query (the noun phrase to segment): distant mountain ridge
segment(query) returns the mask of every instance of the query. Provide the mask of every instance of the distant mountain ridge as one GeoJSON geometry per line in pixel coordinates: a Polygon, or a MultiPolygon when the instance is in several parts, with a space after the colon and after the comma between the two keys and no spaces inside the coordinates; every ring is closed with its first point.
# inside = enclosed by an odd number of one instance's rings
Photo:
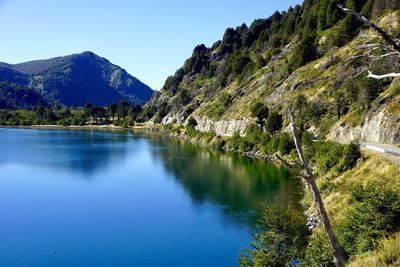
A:
{"type": "Polygon", "coordinates": [[[82,53],[42,60],[38,60],[17,64],[0,63],[0,82],[5,82],[27,87],[38,93],[50,104],[60,104],[68,106],[76,105],[81,106],[89,102],[95,105],[104,106],[116,101],[125,100],[133,104],[142,104],[147,102],[153,93],[153,90],[148,86],[128,73],[120,67],[97,55],[92,52],[84,52],[82,53]]]}

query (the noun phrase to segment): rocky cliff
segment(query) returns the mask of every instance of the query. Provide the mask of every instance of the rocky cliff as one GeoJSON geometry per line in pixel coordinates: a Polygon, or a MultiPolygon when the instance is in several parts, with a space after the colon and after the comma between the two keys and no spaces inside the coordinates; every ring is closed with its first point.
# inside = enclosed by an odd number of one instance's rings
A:
{"type": "MultiPolygon", "coordinates": [[[[245,25],[226,31],[221,41],[216,42],[210,49],[201,44],[194,49],[193,54],[173,76],[169,77],[161,91],[154,95],[147,107],[155,122],[184,124],[190,116],[195,117],[198,123],[197,129],[201,131],[213,131],[220,135],[230,135],[237,131],[243,135],[247,126],[256,121],[250,107],[257,101],[267,105],[270,111],[276,111],[284,117],[284,126],[288,124],[286,116],[288,107],[295,107],[300,126],[311,131],[316,135],[342,141],[359,140],[373,142],[399,143],[400,79],[389,78],[378,80],[368,77],[366,66],[376,74],[400,70],[400,58],[396,55],[389,57],[380,57],[385,51],[379,51],[372,63],[370,55],[360,48],[382,44],[374,31],[364,26],[352,17],[339,12],[335,23],[315,31],[307,32],[307,18],[319,20],[319,15],[311,15],[318,9],[324,10],[321,1],[312,2],[306,1],[303,5],[295,7],[264,20],[256,20],[249,28],[245,25]],[[279,33],[284,35],[288,38],[277,40],[279,33]],[[293,27],[289,35],[286,28],[289,24],[293,27]],[[292,24],[288,23],[293,19],[297,22],[292,24]],[[307,40],[304,34],[311,34],[307,40]]],[[[382,12],[369,13],[379,25],[395,38],[400,38],[400,11],[397,4],[382,12]]]]}

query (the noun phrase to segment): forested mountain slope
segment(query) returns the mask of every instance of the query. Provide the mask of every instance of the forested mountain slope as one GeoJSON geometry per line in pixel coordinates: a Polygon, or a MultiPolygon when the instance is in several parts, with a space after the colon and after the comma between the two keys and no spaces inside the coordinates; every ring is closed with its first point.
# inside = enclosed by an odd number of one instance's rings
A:
{"type": "MultiPolygon", "coordinates": [[[[17,84],[23,86],[29,87],[35,93],[42,95],[45,100],[50,104],[60,104],[68,106],[76,105],[81,106],[89,102],[95,105],[107,105],[113,102],[118,102],[124,99],[131,103],[142,104],[149,100],[153,92],[148,86],[144,84],[121,68],[111,63],[106,59],[98,56],[91,52],[82,52],[84,53],[44,60],[33,61],[14,65],[4,63],[0,63],[0,81],[17,84]]],[[[25,108],[20,105],[19,108],[25,108]]]]}
{"type": "MultiPolygon", "coordinates": [[[[249,27],[244,24],[235,29],[231,28],[227,29],[221,41],[217,41],[211,48],[200,45],[194,49],[193,54],[175,74],[167,79],[164,86],[160,92],[155,93],[146,109],[156,122],[171,123],[171,122],[184,123],[191,115],[198,121],[197,129],[203,131],[214,131],[218,134],[232,134],[237,131],[243,134],[250,123],[256,120],[252,107],[257,102],[267,105],[268,109],[285,117],[288,106],[295,106],[301,126],[320,136],[326,136],[344,141],[357,138],[367,141],[400,143],[400,116],[398,108],[400,104],[400,78],[373,79],[368,77],[367,69],[379,74],[400,70],[400,61],[398,55],[371,59],[370,54],[360,48],[374,45],[380,42],[379,36],[360,22],[354,16],[345,14],[336,5],[341,4],[360,12],[365,16],[371,18],[395,38],[400,38],[400,1],[372,0],[364,1],[314,0],[306,0],[303,5],[290,8],[285,12],[277,12],[267,19],[257,19],[249,27]]],[[[378,56],[384,54],[384,50],[376,52],[378,56]]]]}

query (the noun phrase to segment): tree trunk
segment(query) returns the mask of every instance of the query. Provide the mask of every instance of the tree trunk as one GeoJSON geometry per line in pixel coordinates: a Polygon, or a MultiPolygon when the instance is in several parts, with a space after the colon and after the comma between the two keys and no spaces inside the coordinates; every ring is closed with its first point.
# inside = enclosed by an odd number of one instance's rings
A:
{"type": "Polygon", "coordinates": [[[292,109],[289,109],[289,114],[291,122],[291,129],[295,144],[298,155],[303,167],[305,175],[302,176],[309,186],[316,204],[318,212],[323,224],[324,230],[328,238],[331,249],[332,255],[333,253],[334,262],[337,267],[344,267],[345,265],[341,248],[339,242],[336,237],[333,230],[326,210],[324,204],[317,186],[315,180],[314,176],[310,167],[307,161],[304,156],[301,143],[301,140],[297,131],[294,118],[294,113],[292,109]]]}
{"type": "Polygon", "coordinates": [[[385,31],[370,20],[359,13],[351,9],[346,8],[342,5],[338,5],[338,8],[342,10],[344,12],[355,15],[360,21],[366,24],[380,34],[382,39],[389,45],[392,46],[393,50],[398,51],[396,52],[400,53],[400,45],[385,31]]]}

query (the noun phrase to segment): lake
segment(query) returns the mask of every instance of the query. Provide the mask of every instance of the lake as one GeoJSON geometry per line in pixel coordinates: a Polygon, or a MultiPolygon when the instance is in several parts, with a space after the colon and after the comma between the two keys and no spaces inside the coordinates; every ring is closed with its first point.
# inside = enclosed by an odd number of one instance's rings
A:
{"type": "Polygon", "coordinates": [[[0,129],[0,267],[17,266],[175,266],[237,266],[237,260],[242,248],[248,246],[257,221],[264,205],[276,201],[284,203],[297,203],[300,198],[299,181],[291,177],[289,171],[264,162],[237,156],[149,133],[124,131],[0,129]]]}

